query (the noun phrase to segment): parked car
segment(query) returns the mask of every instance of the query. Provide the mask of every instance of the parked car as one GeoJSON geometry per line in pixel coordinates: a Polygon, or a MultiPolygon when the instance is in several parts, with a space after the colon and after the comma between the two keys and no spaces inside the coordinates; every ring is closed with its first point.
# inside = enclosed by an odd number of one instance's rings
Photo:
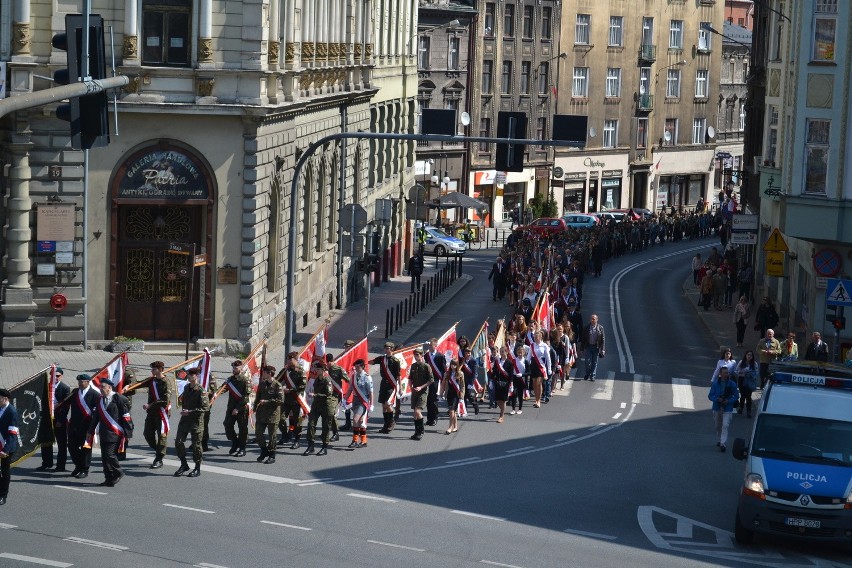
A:
{"type": "MultiPolygon", "coordinates": [[[[464,254],[467,248],[465,242],[457,238],[450,235],[440,228],[427,225],[422,227],[426,234],[424,249],[424,254],[434,254],[439,256],[464,254]]],[[[416,236],[415,232],[415,241],[414,246],[417,247],[416,236]]]]}
{"type": "Polygon", "coordinates": [[[589,228],[594,227],[599,224],[599,219],[594,215],[578,213],[573,213],[561,217],[568,227],[579,228],[589,228]]]}
{"type": "Polygon", "coordinates": [[[531,224],[524,228],[540,236],[547,236],[556,233],[564,232],[567,228],[565,221],[561,218],[539,218],[534,221],[531,224]]]}
{"type": "Polygon", "coordinates": [[[619,223],[624,221],[628,218],[626,213],[621,211],[611,210],[603,211],[594,213],[600,219],[602,223],[609,224],[610,222],[614,222],[619,223]]]}

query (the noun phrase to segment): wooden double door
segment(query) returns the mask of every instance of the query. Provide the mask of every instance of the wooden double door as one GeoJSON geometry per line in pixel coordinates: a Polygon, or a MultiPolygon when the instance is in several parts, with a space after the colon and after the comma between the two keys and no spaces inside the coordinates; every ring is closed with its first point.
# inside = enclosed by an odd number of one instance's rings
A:
{"type": "Polygon", "coordinates": [[[197,252],[203,240],[202,229],[204,206],[168,205],[121,205],[119,209],[117,264],[117,335],[148,340],[183,340],[187,338],[188,324],[190,337],[199,337],[200,282],[199,271],[192,268],[192,258],[186,255],[169,252],[169,243],[195,243],[197,252]],[[192,294],[191,313],[188,309],[191,290],[192,294]],[[195,279],[191,287],[190,278],[195,279]]]}

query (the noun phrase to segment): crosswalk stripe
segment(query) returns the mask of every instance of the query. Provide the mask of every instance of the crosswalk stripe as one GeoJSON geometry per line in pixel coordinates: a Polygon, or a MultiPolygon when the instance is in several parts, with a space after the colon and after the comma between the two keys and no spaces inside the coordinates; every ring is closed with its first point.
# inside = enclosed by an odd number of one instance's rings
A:
{"type": "Polygon", "coordinates": [[[592,396],[592,398],[600,400],[611,400],[613,395],[615,372],[611,371],[607,371],[607,377],[600,384],[596,391],[592,396]]]}
{"type": "Polygon", "coordinates": [[[672,383],[673,405],[675,408],[694,409],[694,400],[691,386],[691,382],[687,379],[679,378],[672,378],[672,383]]]}
{"type": "Polygon", "coordinates": [[[650,380],[650,376],[641,374],[634,374],[632,401],[635,404],[640,404],[651,405],[652,393],[650,380]]]}

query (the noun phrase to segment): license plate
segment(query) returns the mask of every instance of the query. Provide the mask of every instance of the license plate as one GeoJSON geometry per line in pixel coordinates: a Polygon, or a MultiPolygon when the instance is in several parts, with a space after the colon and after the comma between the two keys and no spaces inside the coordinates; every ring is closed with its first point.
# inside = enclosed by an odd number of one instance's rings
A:
{"type": "Polygon", "coordinates": [[[789,526],[793,526],[806,528],[819,529],[821,526],[821,522],[817,520],[794,518],[785,518],[785,524],[789,526]]]}

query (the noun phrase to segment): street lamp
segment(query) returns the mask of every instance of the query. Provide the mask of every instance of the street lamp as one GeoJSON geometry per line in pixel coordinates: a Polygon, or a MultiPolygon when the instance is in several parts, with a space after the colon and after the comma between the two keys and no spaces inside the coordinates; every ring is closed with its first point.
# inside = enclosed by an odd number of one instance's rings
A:
{"type": "Polygon", "coordinates": [[[663,67],[657,70],[655,74],[655,85],[658,81],[658,78],[660,73],[664,70],[675,67],[682,67],[689,63],[685,60],[681,60],[671,64],[663,67]]]}

